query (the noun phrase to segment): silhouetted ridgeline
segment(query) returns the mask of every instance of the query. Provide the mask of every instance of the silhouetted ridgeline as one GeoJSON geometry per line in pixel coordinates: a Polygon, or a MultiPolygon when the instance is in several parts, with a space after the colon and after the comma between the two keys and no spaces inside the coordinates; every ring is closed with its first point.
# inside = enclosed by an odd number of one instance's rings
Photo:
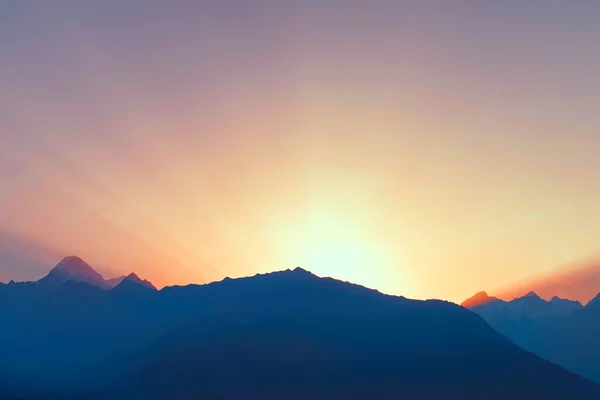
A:
{"type": "Polygon", "coordinates": [[[580,302],[554,297],[548,302],[532,292],[526,295],[508,302],[496,299],[471,307],[472,310],[480,315],[494,328],[508,337],[518,345],[587,378],[600,382],[600,305],[597,300],[600,295],[584,306],[580,302]]]}
{"type": "Polygon", "coordinates": [[[316,276],[301,269],[297,269],[210,284],[168,288],[158,291],[135,276],[126,277],[113,289],[73,258],[77,268],[63,270],[61,277],[72,276],[50,291],[48,281],[0,286],[0,299],[3,327],[0,336],[0,386],[1,390],[35,398],[177,399],[191,398],[252,399],[363,398],[390,399],[404,398],[413,399],[600,399],[599,386],[519,348],[494,330],[480,316],[451,303],[439,301],[416,301],[381,294],[363,287],[316,276]]]}

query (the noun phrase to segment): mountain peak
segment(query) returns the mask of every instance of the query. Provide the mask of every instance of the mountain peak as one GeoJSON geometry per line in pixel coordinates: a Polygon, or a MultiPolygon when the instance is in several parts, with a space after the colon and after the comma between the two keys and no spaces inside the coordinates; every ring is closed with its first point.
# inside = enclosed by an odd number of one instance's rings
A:
{"type": "Polygon", "coordinates": [[[68,256],[64,257],[61,263],[64,262],[84,262],[81,258],[75,255],[70,255],[72,256],[68,256]]]}
{"type": "Polygon", "coordinates": [[[123,290],[127,288],[132,288],[136,287],[139,288],[141,287],[155,291],[157,290],[153,284],[147,280],[143,280],[136,274],[132,272],[121,280],[121,282],[117,285],[116,285],[114,289],[123,290]]]}
{"type": "Polygon", "coordinates": [[[576,300],[572,300],[567,298],[562,298],[558,296],[553,296],[551,300],[551,302],[556,303],[579,303],[580,305],[580,302],[576,300]]]}
{"type": "Polygon", "coordinates": [[[38,281],[39,283],[57,287],[64,282],[68,281],[85,282],[100,288],[106,288],[106,282],[103,277],[81,258],[76,256],[69,256],[64,258],[49,272],[47,276],[38,281]]]}
{"type": "Polygon", "coordinates": [[[567,314],[579,309],[583,308],[583,306],[579,301],[561,298],[557,296],[553,296],[550,302],[554,308],[556,310],[561,313],[567,314]]]}
{"type": "Polygon", "coordinates": [[[316,275],[309,271],[298,266],[292,270],[283,271],[286,273],[293,279],[298,279],[302,280],[311,279],[316,277],[316,275]]]}
{"type": "Polygon", "coordinates": [[[75,256],[67,256],[60,261],[49,273],[61,273],[68,272],[66,273],[76,274],[80,275],[95,272],[92,267],[79,257],[75,256]]]}
{"type": "Polygon", "coordinates": [[[498,298],[490,296],[484,291],[480,291],[471,297],[462,302],[461,305],[462,307],[470,309],[479,306],[487,304],[498,300],[498,298]]]}
{"type": "Polygon", "coordinates": [[[543,299],[534,292],[532,291],[531,291],[526,294],[520,297],[518,297],[509,302],[509,303],[521,306],[528,304],[534,304],[549,303],[549,302],[543,299]]]}
{"type": "Polygon", "coordinates": [[[596,307],[599,305],[600,305],[600,293],[599,293],[591,300],[586,304],[586,308],[587,307],[591,306],[596,307]]]}
{"type": "Polygon", "coordinates": [[[138,281],[141,279],[133,272],[131,273],[125,277],[125,279],[138,281]]]}

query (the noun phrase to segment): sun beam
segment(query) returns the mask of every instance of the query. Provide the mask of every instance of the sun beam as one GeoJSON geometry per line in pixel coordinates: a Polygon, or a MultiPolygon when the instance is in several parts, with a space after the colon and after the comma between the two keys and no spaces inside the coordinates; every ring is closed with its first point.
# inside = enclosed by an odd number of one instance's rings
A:
{"type": "Polygon", "coordinates": [[[384,291],[386,287],[385,282],[394,279],[396,289],[398,284],[394,271],[393,264],[389,256],[389,249],[385,249],[381,242],[374,237],[368,223],[347,210],[339,208],[335,210],[329,209],[312,210],[309,217],[294,226],[293,234],[287,233],[284,245],[285,257],[293,265],[305,268],[320,276],[332,277],[384,291]]]}

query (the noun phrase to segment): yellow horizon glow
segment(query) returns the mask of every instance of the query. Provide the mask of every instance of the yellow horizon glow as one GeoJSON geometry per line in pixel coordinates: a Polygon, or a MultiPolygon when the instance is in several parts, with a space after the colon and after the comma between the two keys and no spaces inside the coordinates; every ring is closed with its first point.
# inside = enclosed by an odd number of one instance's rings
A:
{"type": "Polygon", "coordinates": [[[244,11],[222,4],[153,2],[141,10],[112,1],[78,7],[38,2],[8,10],[0,40],[7,52],[0,69],[0,262],[17,266],[0,266],[0,279],[37,279],[64,255],[79,255],[108,277],[134,272],[158,286],[198,283],[302,266],[320,275],[337,277],[393,294],[416,298],[439,298],[460,302],[482,289],[494,294],[530,276],[544,276],[556,268],[600,253],[600,163],[600,125],[597,83],[598,53],[581,44],[597,42],[598,25],[586,7],[543,7],[531,12],[480,2],[451,8],[417,2],[347,2],[343,12],[330,1],[272,2],[266,7],[243,6],[244,11]]]}

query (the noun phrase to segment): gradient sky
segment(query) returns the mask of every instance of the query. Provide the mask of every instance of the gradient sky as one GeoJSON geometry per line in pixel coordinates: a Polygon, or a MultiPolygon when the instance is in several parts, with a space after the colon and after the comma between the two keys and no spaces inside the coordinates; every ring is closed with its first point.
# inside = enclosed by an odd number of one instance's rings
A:
{"type": "Polygon", "coordinates": [[[412,298],[440,298],[459,301],[482,289],[494,292],[600,252],[600,1],[314,1],[37,1],[0,1],[0,280],[39,278],[64,255],[80,255],[107,277],[134,271],[158,285],[199,282],[302,266],[320,275],[330,275],[412,298]]]}

